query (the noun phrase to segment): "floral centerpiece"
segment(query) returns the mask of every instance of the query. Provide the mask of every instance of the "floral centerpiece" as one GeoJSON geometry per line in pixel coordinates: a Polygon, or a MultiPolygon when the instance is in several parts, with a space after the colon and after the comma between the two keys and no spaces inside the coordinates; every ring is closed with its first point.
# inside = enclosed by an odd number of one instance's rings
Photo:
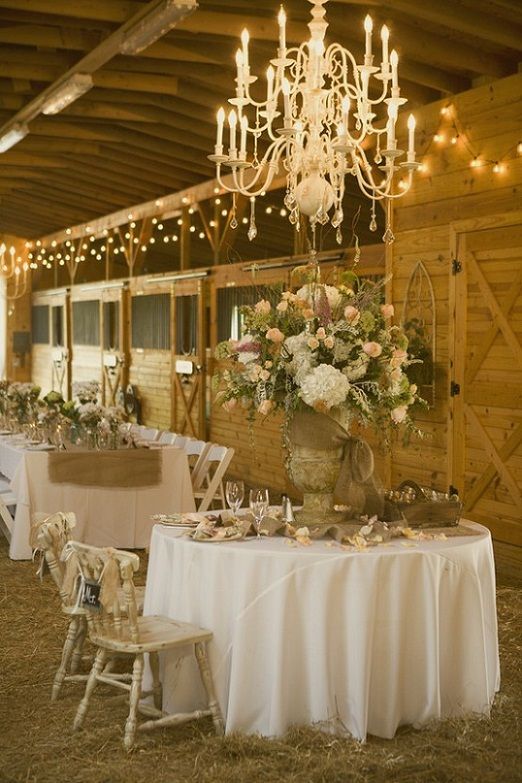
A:
{"type": "Polygon", "coordinates": [[[37,414],[37,402],[41,390],[40,387],[28,382],[14,382],[9,384],[7,391],[7,405],[9,413],[13,416],[17,424],[21,425],[33,422],[36,418],[37,414]]]}
{"type": "Polygon", "coordinates": [[[80,404],[95,403],[98,401],[100,390],[100,384],[96,381],[83,381],[81,382],[74,382],[72,388],[73,396],[77,398],[80,404]]]}
{"type": "Polygon", "coordinates": [[[402,329],[392,324],[393,306],[382,302],[382,287],[369,281],[360,281],[349,272],[341,285],[327,285],[312,280],[294,292],[285,289],[273,302],[263,299],[242,309],[244,332],[239,341],[230,340],[218,345],[217,358],[232,360],[219,376],[220,386],[218,401],[229,411],[241,405],[252,419],[256,412],[265,416],[279,409],[285,412],[286,439],[290,454],[290,474],[297,486],[307,483],[297,465],[292,466],[292,458],[313,451],[320,452],[304,472],[315,476],[314,483],[320,487],[314,494],[323,496],[321,502],[308,497],[311,514],[321,510],[325,515],[333,506],[334,473],[342,455],[341,443],[353,421],[377,427],[382,433],[399,424],[415,430],[410,414],[410,407],[418,400],[417,387],[408,380],[405,370],[410,361],[407,350],[408,341],[402,329]],[[325,438],[316,439],[316,432],[332,425],[327,419],[335,419],[337,429],[333,430],[332,444],[325,449],[325,438]]]}

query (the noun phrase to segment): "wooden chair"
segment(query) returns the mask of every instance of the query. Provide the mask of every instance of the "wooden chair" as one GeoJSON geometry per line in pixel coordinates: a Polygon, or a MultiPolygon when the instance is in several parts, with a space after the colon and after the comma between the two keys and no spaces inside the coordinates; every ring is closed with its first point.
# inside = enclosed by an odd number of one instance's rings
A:
{"type": "MultiPolygon", "coordinates": [[[[97,548],[71,541],[66,546],[63,554],[75,557],[83,584],[99,585],[99,605],[95,606],[87,598],[86,613],[90,640],[97,648],[96,657],[88,679],[84,696],[78,708],[74,721],[74,729],[81,729],[88,707],[90,698],[98,682],[115,685],[129,691],[129,710],[124,733],[124,745],[129,751],[134,743],[136,730],[148,730],[158,726],[175,725],[201,717],[212,716],[216,732],[223,733],[223,720],[216,698],[206,650],[207,643],[212,637],[212,633],[187,623],[178,622],[162,616],[138,617],[133,574],[139,568],[139,558],[135,554],[119,550],[97,548]],[[166,716],[162,709],[162,691],[159,676],[159,651],[182,647],[189,644],[193,646],[201,677],[207,695],[208,709],[166,716]],[[108,657],[115,653],[130,655],[134,658],[132,683],[115,682],[104,675],[103,669],[108,657]],[[148,652],[153,681],[152,692],[142,692],[144,654],[148,652]],[[116,590],[121,583],[126,601],[126,615],[121,613],[116,590]],[[140,704],[140,700],[151,693],[155,706],[140,704]],[[137,716],[139,710],[151,719],[138,725],[137,716]]],[[[79,600],[85,599],[88,592],[80,587],[79,600]]]]}
{"type": "MultiPolygon", "coordinates": [[[[71,532],[76,525],[76,515],[72,512],[59,512],[52,515],[38,514],[34,516],[31,534],[31,545],[34,551],[40,551],[59,592],[62,604],[62,610],[69,619],[67,634],[63,646],[61,660],[53,682],[51,700],[57,700],[64,681],[87,681],[88,674],[77,674],[82,658],[87,629],[85,610],[77,606],[71,599],[71,593],[65,582],[66,568],[62,558],[64,547],[71,539],[71,532]]],[[[144,589],[139,587],[137,600],[141,609],[143,607],[144,589]]],[[[119,602],[124,602],[121,593],[119,602]]],[[[40,575],[44,571],[41,566],[40,575]]]]}
{"type": "Polygon", "coordinates": [[[10,509],[14,509],[16,505],[16,498],[12,492],[6,491],[0,493],[0,532],[2,532],[6,538],[8,542],[11,542],[12,532],[14,524],[13,514],[10,509]]]}
{"type": "Polygon", "coordinates": [[[208,510],[213,502],[218,501],[220,508],[226,508],[226,501],[223,483],[223,479],[234,454],[233,448],[212,444],[207,452],[204,463],[200,467],[193,483],[194,495],[198,511],[203,512],[208,510]]]}

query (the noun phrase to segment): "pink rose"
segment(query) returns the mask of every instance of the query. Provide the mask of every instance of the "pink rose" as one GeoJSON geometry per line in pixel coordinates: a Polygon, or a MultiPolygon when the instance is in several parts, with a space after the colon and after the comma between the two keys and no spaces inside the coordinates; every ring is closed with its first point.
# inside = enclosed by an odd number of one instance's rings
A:
{"type": "Polygon", "coordinates": [[[285,337],[283,333],[278,328],[274,327],[267,330],[266,335],[266,339],[271,341],[275,343],[280,343],[284,341],[285,337]]]}
{"type": "Polygon", "coordinates": [[[395,368],[390,372],[390,377],[393,382],[397,382],[401,380],[402,374],[402,370],[399,368],[395,368]]]}
{"type": "Polygon", "coordinates": [[[326,333],[324,327],[319,327],[316,332],[316,335],[317,339],[322,340],[324,340],[326,336],[326,333]]]}
{"type": "Polygon", "coordinates": [[[259,376],[261,380],[265,382],[269,380],[271,375],[269,371],[265,369],[264,369],[260,371],[259,376]]]}
{"type": "Polygon", "coordinates": [[[411,384],[410,388],[410,392],[413,396],[414,395],[417,393],[418,389],[417,385],[415,384],[411,384]]]}
{"type": "Polygon", "coordinates": [[[310,349],[312,350],[316,350],[319,346],[319,342],[316,338],[312,336],[307,340],[307,344],[310,349]]]}
{"type": "Polygon", "coordinates": [[[329,349],[333,349],[335,341],[333,337],[334,336],[328,336],[324,341],[324,346],[329,349]]]}
{"type": "Polygon", "coordinates": [[[360,311],[355,307],[351,305],[347,305],[344,310],[344,316],[347,321],[353,325],[357,324],[360,318],[360,311]]]}
{"type": "Polygon", "coordinates": [[[269,301],[262,299],[256,303],[255,308],[255,312],[261,314],[268,314],[271,309],[271,305],[269,301]]]}
{"type": "Polygon", "coordinates": [[[236,408],[237,404],[237,400],[236,398],[232,398],[223,402],[222,407],[225,411],[229,413],[231,412],[236,408]]]}
{"type": "Polygon", "coordinates": [[[393,317],[394,313],[394,306],[391,304],[383,304],[385,305],[381,305],[381,312],[384,318],[389,318],[393,317]]]}
{"type": "Polygon", "coordinates": [[[279,312],[283,312],[287,311],[288,307],[288,301],[286,300],[282,300],[284,301],[279,302],[276,308],[279,312]]]}
{"type": "Polygon", "coordinates": [[[302,312],[303,317],[308,320],[314,318],[315,316],[313,309],[309,308],[304,308],[302,312]]]}
{"type": "Polygon", "coordinates": [[[269,400],[264,400],[258,405],[257,410],[261,415],[266,416],[273,410],[274,406],[273,401],[269,400]]]}
{"type": "Polygon", "coordinates": [[[391,411],[391,417],[394,422],[398,424],[404,421],[407,413],[407,405],[403,405],[395,408],[391,411]]]}
{"type": "Polygon", "coordinates": [[[408,356],[406,351],[401,349],[395,349],[392,354],[392,357],[390,361],[390,366],[393,368],[398,368],[406,361],[408,356]]]}
{"type": "Polygon", "coordinates": [[[380,356],[382,352],[382,347],[379,343],[372,341],[366,342],[363,346],[363,350],[369,357],[376,358],[380,356]]]}

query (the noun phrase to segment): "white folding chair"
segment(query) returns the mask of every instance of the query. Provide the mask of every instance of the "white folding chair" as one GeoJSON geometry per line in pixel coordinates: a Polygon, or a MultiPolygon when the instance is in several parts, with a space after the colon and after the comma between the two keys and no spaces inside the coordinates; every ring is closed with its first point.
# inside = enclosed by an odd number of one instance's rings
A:
{"type": "Polygon", "coordinates": [[[175,442],[178,435],[175,433],[167,431],[161,431],[158,438],[157,443],[164,445],[175,445],[175,442]]]}
{"type": "Polygon", "coordinates": [[[191,438],[187,436],[176,434],[173,445],[179,448],[184,448],[186,443],[190,440],[191,440],[191,438]]]}
{"type": "Polygon", "coordinates": [[[183,447],[183,448],[188,458],[190,468],[193,487],[198,481],[199,473],[204,469],[203,466],[205,465],[207,455],[212,445],[204,440],[188,439],[188,437],[183,447]]]}
{"type": "Polygon", "coordinates": [[[16,498],[12,492],[0,492],[0,530],[4,535],[9,543],[11,541],[14,522],[13,514],[16,504],[16,498]]]}
{"type": "Polygon", "coordinates": [[[135,438],[147,441],[155,442],[159,436],[159,430],[156,428],[147,427],[143,425],[139,425],[136,433],[135,434],[135,438]]]}
{"type": "Polygon", "coordinates": [[[194,494],[198,511],[203,512],[208,510],[213,502],[217,500],[222,508],[226,508],[226,501],[223,483],[223,479],[234,454],[234,449],[228,447],[211,444],[204,461],[195,477],[194,494]]]}

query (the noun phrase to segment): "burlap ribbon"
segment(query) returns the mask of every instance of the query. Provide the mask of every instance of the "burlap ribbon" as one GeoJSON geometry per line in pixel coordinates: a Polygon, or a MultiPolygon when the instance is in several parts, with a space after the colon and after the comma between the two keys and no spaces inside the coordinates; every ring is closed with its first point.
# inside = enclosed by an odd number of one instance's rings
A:
{"type": "Polygon", "coordinates": [[[329,416],[313,411],[304,411],[295,413],[289,426],[289,440],[299,446],[328,451],[343,448],[340,473],[333,493],[339,502],[350,506],[354,514],[364,514],[370,517],[382,514],[384,503],[383,496],[379,489],[374,473],[374,459],[372,450],[365,440],[353,437],[337,422],[329,416]]]}
{"type": "Polygon", "coordinates": [[[149,449],[134,449],[132,450],[84,452],[57,452],[49,453],[48,469],[50,482],[107,488],[122,488],[156,486],[161,483],[162,473],[161,450],[149,449]]]}

